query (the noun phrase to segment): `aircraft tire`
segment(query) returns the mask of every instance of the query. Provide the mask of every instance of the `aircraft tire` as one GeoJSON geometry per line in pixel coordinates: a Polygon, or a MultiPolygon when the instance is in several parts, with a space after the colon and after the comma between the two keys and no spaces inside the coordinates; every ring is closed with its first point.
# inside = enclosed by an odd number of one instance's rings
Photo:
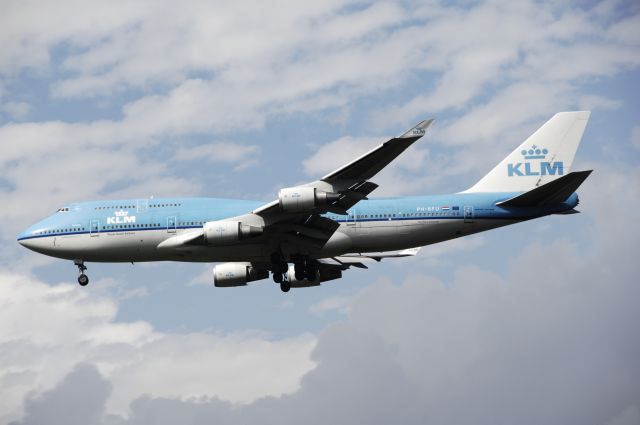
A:
{"type": "Polygon", "coordinates": [[[288,293],[291,288],[291,286],[289,282],[281,282],[280,285],[281,291],[286,293],[287,291],[288,293]]]}
{"type": "Polygon", "coordinates": [[[279,283],[282,284],[284,279],[283,274],[279,272],[274,272],[273,275],[273,279],[275,283],[279,283]]]}
{"type": "Polygon", "coordinates": [[[89,282],[89,279],[87,275],[83,274],[81,274],[78,278],[78,282],[80,286],[87,286],[89,282]]]}

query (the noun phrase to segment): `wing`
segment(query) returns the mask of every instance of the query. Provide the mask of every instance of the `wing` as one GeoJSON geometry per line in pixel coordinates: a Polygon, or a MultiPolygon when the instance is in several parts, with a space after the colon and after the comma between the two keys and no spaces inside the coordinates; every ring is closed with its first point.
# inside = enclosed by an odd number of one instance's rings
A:
{"type": "Polygon", "coordinates": [[[415,142],[423,136],[433,119],[423,121],[400,136],[390,139],[367,153],[316,181],[293,188],[282,189],[277,200],[271,202],[251,212],[265,218],[267,222],[278,221],[300,213],[304,215],[331,212],[339,214],[347,214],[347,210],[361,200],[365,198],[379,186],[369,180],[384,168],[415,142]],[[287,208],[289,199],[296,198],[306,200],[301,208],[287,208]]]}
{"type": "MultiPolygon", "coordinates": [[[[261,235],[262,241],[277,242],[277,245],[288,245],[296,247],[291,251],[302,250],[309,252],[321,249],[332,236],[339,226],[337,222],[321,215],[328,212],[345,215],[351,207],[368,196],[378,185],[369,180],[425,134],[426,130],[433,120],[424,120],[400,136],[390,139],[369,152],[318,180],[304,185],[281,189],[277,199],[249,213],[215,222],[207,222],[203,228],[179,234],[158,244],[158,249],[182,250],[194,246],[221,243],[243,244],[246,240],[256,242],[256,239],[244,239],[245,236],[261,235]]],[[[377,258],[369,254],[368,260],[377,258]]]]}

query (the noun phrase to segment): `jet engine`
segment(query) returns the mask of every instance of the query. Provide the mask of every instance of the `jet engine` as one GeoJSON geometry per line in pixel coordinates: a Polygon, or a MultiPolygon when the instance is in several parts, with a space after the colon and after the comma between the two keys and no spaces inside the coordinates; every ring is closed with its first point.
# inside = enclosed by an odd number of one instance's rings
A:
{"type": "Polygon", "coordinates": [[[207,244],[214,245],[220,245],[232,243],[244,239],[261,235],[263,231],[263,227],[248,225],[238,221],[213,221],[204,223],[204,237],[207,244]]]}
{"type": "Polygon", "coordinates": [[[292,288],[296,288],[316,286],[320,285],[321,282],[337,279],[342,277],[342,273],[341,270],[337,269],[334,270],[330,269],[327,270],[323,269],[316,272],[316,278],[312,280],[304,279],[300,280],[296,279],[295,274],[295,269],[294,265],[290,265],[287,274],[287,279],[289,283],[292,288]]]}
{"type": "Polygon", "coordinates": [[[268,270],[260,270],[255,268],[249,263],[235,262],[237,263],[227,263],[216,265],[213,270],[214,285],[217,287],[231,287],[244,286],[249,282],[264,279],[269,277],[269,273],[268,270]]]}
{"type": "Polygon", "coordinates": [[[327,206],[338,199],[340,194],[322,191],[312,187],[293,187],[291,188],[284,188],[279,191],[278,196],[280,206],[283,211],[288,212],[306,212],[318,207],[327,206]]]}

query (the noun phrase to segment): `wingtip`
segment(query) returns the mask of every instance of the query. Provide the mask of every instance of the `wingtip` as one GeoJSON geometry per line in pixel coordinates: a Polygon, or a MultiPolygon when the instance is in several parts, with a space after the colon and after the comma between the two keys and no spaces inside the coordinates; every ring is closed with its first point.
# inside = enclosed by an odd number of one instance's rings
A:
{"type": "Polygon", "coordinates": [[[432,123],[435,120],[433,119],[427,119],[422,121],[412,128],[404,133],[398,138],[421,137],[425,134],[426,130],[432,123]]]}

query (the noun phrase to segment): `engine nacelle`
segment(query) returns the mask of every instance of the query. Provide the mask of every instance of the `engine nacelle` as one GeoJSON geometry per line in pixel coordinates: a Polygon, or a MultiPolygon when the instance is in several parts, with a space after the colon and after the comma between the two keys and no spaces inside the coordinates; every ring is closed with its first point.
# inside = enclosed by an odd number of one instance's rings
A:
{"type": "Polygon", "coordinates": [[[213,221],[204,223],[204,237],[207,244],[212,245],[222,245],[232,243],[244,239],[261,235],[263,231],[262,227],[248,225],[238,221],[213,221]]]}
{"type": "Polygon", "coordinates": [[[259,270],[252,267],[250,263],[223,263],[225,264],[216,265],[213,269],[214,286],[219,287],[231,287],[244,286],[249,282],[264,279],[269,277],[269,274],[268,270],[259,270]]]}
{"type": "Polygon", "coordinates": [[[290,284],[292,288],[296,288],[316,286],[320,285],[321,282],[337,279],[342,277],[342,273],[339,269],[331,270],[324,270],[316,272],[316,278],[312,280],[303,279],[301,280],[296,279],[295,274],[295,266],[290,264],[287,274],[287,279],[290,284]]]}
{"type": "Polygon", "coordinates": [[[312,210],[318,207],[326,206],[337,200],[340,194],[325,192],[312,187],[293,187],[291,188],[284,188],[279,191],[278,196],[281,209],[286,212],[303,212],[312,210]]]}

